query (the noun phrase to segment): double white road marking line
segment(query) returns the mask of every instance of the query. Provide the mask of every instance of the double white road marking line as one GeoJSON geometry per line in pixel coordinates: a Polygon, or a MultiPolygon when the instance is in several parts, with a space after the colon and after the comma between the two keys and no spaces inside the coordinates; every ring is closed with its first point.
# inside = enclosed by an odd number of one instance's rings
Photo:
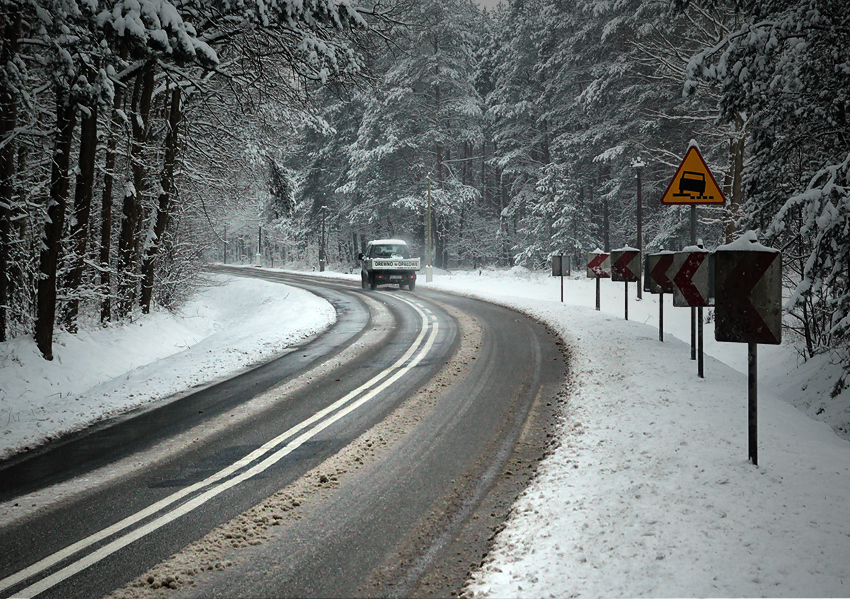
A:
{"type": "Polygon", "coordinates": [[[265,471],[329,426],[340,420],[372,399],[419,364],[433,347],[438,331],[438,324],[432,313],[415,302],[396,296],[400,300],[410,305],[420,316],[422,325],[414,342],[397,362],[329,406],[269,441],[246,456],[200,482],[187,487],[112,525],[63,549],[0,581],[0,593],[48,570],[77,554],[121,532],[126,531],[108,543],[83,556],[16,593],[13,597],[28,598],[36,596],[114,553],[199,507],[229,489],[265,471]],[[128,529],[192,495],[194,496],[137,528],[128,529]]]}

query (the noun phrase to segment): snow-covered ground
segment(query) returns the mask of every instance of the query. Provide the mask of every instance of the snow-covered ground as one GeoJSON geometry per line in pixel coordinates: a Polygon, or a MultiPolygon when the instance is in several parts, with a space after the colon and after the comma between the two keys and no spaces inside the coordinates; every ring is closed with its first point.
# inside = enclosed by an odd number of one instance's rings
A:
{"type": "MultiPolygon", "coordinates": [[[[594,311],[594,283],[581,277],[564,280],[564,304],[560,300],[560,279],[515,269],[437,275],[433,283],[417,282],[420,288],[444,289],[480,296],[530,313],[558,329],[573,351],[573,387],[559,445],[541,465],[537,478],[519,500],[506,529],[497,538],[495,550],[469,586],[470,595],[500,597],[629,596],[850,596],[850,443],[836,436],[831,428],[804,415],[803,410],[847,432],[848,396],[830,400],[826,391],[837,373],[825,360],[800,366],[791,346],[760,346],[759,468],[747,462],[746,346],[714,342],[711,322],[705,326],[705,379],[699,379],[685,340],[689,339],[689,311],[665,303],[665,343],[657,341],[658,297],[647,295],[638,303],[630,286],[629,322],[623,320],[624,284],[603,281],[602,312],[594,311]]],[[[0,345],[0,443],[6,453],[123,409],[176,390],[212,381],[281,350],[282,346],[324,327],[334,318],[328,305],[298,290],[260,281],[215,277],[219,284],[200,293],[179,315],[154,314],[132,325],[73,336],[61,335],[55,362],[45,365],[28,339],[0,345]]],[[[328,277],[357,278],[327,272],[328,277]]]]}
{"type": "MultiPolygon", "coordinates": [[[[595,284],[582,278],[565,281],[565,304],[560,304],[560,280],[517,269],[509,273],[436,277],[432,286],[470,292],[528,312],[558,329],[573,349],[574,387],[559,446],[541,465],[537,478],[517,503],[507,528],[497,537],[495,550],[469,586],[474,597],[662,596],[850,596],[850,443],[839,438],[828,425],[813,420],[777,397],[777,390],[798,405],[831,403],[823,391],[838,373],[827,363],[797,371],[795,355],[791,347],[760,346],[759,468],[747,461],[747,412],[746,345],[715,343],[711,322],[705,326],[705,378],[699,380],[689,347],[690,311],[665,302],[665,343],[658,341],[658,297],[646,294],[641,302],[634,301],[635,287],[630,285],[629,322],[624,321],[624,283],[602,282],[602,312],[595,312],[595,284]]],[[[833,425],[847,425],[847,396],[832,402],[833,425]]]]}
{"type": "Polygon", "coordinates": [[[287,347],[330,326],[336,318],[333,308],[325,301],[302,290],[262,280],[209,275],[209,284],[176,314],[158,312],[147,315],[130,324],[82,332],[76,336],[60,331],[55,341],[53,362],[43,361],[31,337],[0,343],[0,459],[58,436],[78,430],[94,422],[134,408],[144,407],[161,398],[216,382],[285,351],[287,347]]]}

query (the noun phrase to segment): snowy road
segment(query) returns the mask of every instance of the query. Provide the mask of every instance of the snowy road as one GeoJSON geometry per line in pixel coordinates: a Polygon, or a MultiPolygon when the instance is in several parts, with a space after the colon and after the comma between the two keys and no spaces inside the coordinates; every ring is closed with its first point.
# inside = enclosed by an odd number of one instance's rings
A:
{"type": "Polygon", "coordinates": [[[39,450],[21,454],[3,462],[0,468],[0,500],[5,500],[31,490],[73,478],[193,428],[243,404],[317,361],[325,359],[351,342],[369,323],[369,310],[362,300],[340,291],[327,288],[314,288],[314,292],[332,305],[337,313],[336,325],[322,335],[309,337],[303,341],[288,346],[284,355],[248,372],[189,394],[179,394],[148,406],[127,412],[116,418],[84,429],[76,434],[64,435],[61,441],[39,450]]]}
{"type": "MultiPolygon", "coordinates": [[[[103,484],[91,490],[80,484],[38,517],[5,527],[0,535],[4,556],[0,593],[22,596],[94,597],[130,582],[118,596],[145,596],[163,586],[179,587],[182,596],[308,595],[411,594],[423,588],[459,588],[470,566],[446,566],[457,553],[456,538],[469,537],[463,548],[480,560],[485,541],[529,476],[545,443],[546,425],[522,432],[529,422],[552,425],[554,397],[564,376],[563,360],[552,337],[540,325],[507,310],[470,299],[392,292],[361,292],[347,283],[325,282],[319,285],[348,293],[370,309],[370,325],[318,357],[295,351],[308,365],[251,398],[224,404],[209,418],[146,449],[140,440],[134,452],[117,462],[103,484]],[[499,515],[478,519],[476,509],[499,515]]],[[[253,385],[247,374],[243,390],[253,385]]]]}

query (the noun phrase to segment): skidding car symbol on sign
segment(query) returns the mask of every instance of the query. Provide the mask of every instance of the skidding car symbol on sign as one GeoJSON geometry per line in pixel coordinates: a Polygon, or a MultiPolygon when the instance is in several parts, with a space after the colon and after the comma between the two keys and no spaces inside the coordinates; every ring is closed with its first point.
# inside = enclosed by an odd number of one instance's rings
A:
{"type": "MultiPolygon", "coordinates": [[[[685,196],[692,197],[692,192],[696,193],[698,199],[704,197],[706,185],[704,173],[688,171],[684,171],[679,181],[679,193],[673,196],[685,196]]],[[[713,199],[713,196],[706,196],[707,199],[713,199]]]]}
{"type": "Polygon", "coordinates": [[[662,204],[725,204],[725,199],[714,178],[696,146],[692,145],[688,150],[682,162],[662,198],[662,204]]]}

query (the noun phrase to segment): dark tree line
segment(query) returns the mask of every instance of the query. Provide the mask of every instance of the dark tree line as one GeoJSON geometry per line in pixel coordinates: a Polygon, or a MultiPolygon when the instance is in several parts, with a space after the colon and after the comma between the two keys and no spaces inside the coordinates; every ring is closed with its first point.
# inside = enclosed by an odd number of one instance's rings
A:
{"type": "Polygon", "coordinates": [[[322,114],[328,127],[304,134],[288,164],[298,183],[294,216],[279,223],[287,238],[317,243],[314,215],[318,206],[332,219],[341,240],[340,263],[362,238],[401,234],[425,250],[430,185],[434,264],[445,268],[517,264],[541,269],[553,253],[569,254],[578,268],[587,251],[636,244],[636,159],[643,161],[644,247],[649,250],[678,249],[689,242],[687,209],[662,207],[659,200],[692,139],[697,140],[728,200],[726,207],[699,209],[699,235],[711,249],[751,228],[786,254],[787,328],[800,339],[805,357],[837,350],[849,366],[850,282],[848,102],[850,67],[846,46],[850,14],[841,0],[510,0],[492,12],[483,12],[469,0],[435,0],[411,8],[399,44],[371,57],[376,87],[345,99],[327,96],[322,114]]]}
{"type": "Polygon", "coordinates": [[[255,260],[255,253],[289,265],[314,266],[320,253],[339,268],[348,267],[367,238],[401,235],[424,252],[430,227],[434,265],[445,268],[491,265],[543,267],[554,252],[568,254],[579,267],[586,251],[635,244],[636,159],[643,161],[644,248],[677,249],[689,240],[687,212],[657,202],[692,138],[696,140],[729,201],[724,208],[700,208],[699,235],[711,248],[751,228],[786,254],[787,323],[806,357],[827,351],[846,352],[850,324],[848,96],[850,77],[846,47],[850,15],[840,0],[510,0],[492,12],[483,11],[471,0],[447,0],[349,5],[326,1],[264,3],[127,1],[104,5],[3,0],[0,88],[0,339],[33,331],[46,357],[55,321],[72,331],[83,316],[123,320],[155,303],[172,306],[204,259],[255,260]]]}
{"type": "Polygon", "coordinates": [[[74,332],[83,314],[97,314],[102,321],[129,319],[137,309],[148,313],[153,302],[172,304],[181,281],[200,265],[200,253],[187,249],[197,242],[196,215],[205,195],[214,195],[215,181],[228,154],[239,154],[247,143],[277,145],[269,137],[250,140],[251,132],[305,111],[314,89],[324,85],[346,85],[367,77],[363,50],[384,36],[394,8],[390,5],[352,7],[329,0],[259,2],[132,0],[98,3],[4,0],[0,9],[0,295],[0,341],[31,331],[44,358],[51,359],[56,324],[74,332]],[[210,144],[210,134],[225,143],[210,144]]]}

